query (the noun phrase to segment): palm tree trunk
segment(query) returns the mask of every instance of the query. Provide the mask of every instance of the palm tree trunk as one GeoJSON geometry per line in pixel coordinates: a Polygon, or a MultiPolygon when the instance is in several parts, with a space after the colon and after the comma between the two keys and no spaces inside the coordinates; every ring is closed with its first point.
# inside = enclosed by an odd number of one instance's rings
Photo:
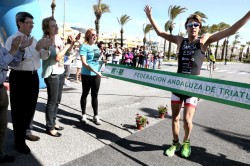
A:
{"type": "Polygon", "coordinates": [[[166,49],[166,40],[164,40],[164,46],[163,51],[165,55],[166,49]]]}
{"type": "Polygon", "coordinates": [[[123,31],[121,31],[121,47],[123,47],[123,31]]]}
{"type": "Polygon", "coordinates": [[[96,18],[95,23],[96,30],[97,36],[97,43],[98,41],[99,32],[100,26],[100,18],[96,18]]]}
{"type": "Polygon", "coordinates": [[[171,42],[169,42],[168,55],[168,61],[170,59],[171,49],[171,42]]]}
{"type": "Polygon", "coordinates": [[[226,44],[226,48],[225,52],[226,50],[225,55],[225,66],[227,61],[228,61],[227,57],[228,53],[228,45],[229,41],[227,39],[226,44]]]}
{"type": "Polygon", "coordinates": [[[221,55],[221,62],[224,58],[225,48],[226,42],[226,38],[223,42],[222,50],[221,55]]]}
{"type": "Polygon", "coordinates": [[[146,40],[146,36],[144,36],[143,41],[143,46],[145,47],[146,40]]]}
{"type": "Polygon", "coordinates": [[[249,45],[246,52],[246,58],[249,58],[249,45]]]}
{"type": "Polygon", "coordinates": [[[219,45],[219,41],[217,41],[215,52],[215,59],[217,59],[217,53],[219,45]]]}
{"type": "MultiPolygon", "coordinates": [[[[169,41],[168,55],[168,61],[170,59],[171,49],[171,42],[169,41]]],[[[172,29],[169,29],[170,33],[171,35],[172,33],[172,29]]]]}
{"type": "Polygon", "coordinates": [[[231,63],[232,59],[232,58],[234,50],[234,45],[231,50],[230,58],[229,59],[231,63]]]}
{"type": "Polygon", "coordinates": [[[241,51],[240,49],[239,58],[240,63],[242,61],[243,49],[243,47],[241,51]]]}

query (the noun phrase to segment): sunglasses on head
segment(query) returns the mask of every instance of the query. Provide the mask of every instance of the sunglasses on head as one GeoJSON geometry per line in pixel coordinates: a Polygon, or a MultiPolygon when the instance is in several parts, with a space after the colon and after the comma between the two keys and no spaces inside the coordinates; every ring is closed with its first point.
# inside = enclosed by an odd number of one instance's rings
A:
{"type": "Polygon", "coordinates": [[[185,26],[191,28],[192,27],[194,27],[192,26],[196,27],[200,26],[200,24],[196,22],[192,23],[189,23],[185,26]]]}

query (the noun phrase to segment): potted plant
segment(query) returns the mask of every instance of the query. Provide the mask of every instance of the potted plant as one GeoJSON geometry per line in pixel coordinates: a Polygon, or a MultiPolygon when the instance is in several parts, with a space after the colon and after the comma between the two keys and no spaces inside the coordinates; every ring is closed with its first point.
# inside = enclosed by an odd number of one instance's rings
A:
{"type": "Polygon", "coordinates": [[[159,105],[158,108],[159,116],[162,120],[164,118],[168,111],[168,106],[167,105],[165,106],[163,105],[159,105]]]}
{"type": "Polygon", "coordinates": [[[140,130],[144,127],[149,123],[147,117],[142,115],[136,114],[136,118],[134,119],[136,119],[137,129],[140,130]]]}

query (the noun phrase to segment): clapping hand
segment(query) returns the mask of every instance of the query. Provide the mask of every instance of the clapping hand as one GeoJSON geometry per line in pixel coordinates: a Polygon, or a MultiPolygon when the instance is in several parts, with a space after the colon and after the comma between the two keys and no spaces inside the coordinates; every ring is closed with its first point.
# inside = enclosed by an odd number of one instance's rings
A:
{"type": "Polygon", "coordinates": [[[47,37],[44,37],[38,41],[36,46],[36,50],[39,51],[43,48],[48,49],[50,45],[51,46],[53,44],[53,40],[48,37],[50,36],[45,36],[47,37]]]}
{"type": "Polygon", "coordinates": [[[20,47],[20,50],[25,50],[23,49],[31,45],[33,40],[33,38],[29,39],[28,39],[24,36],[18,36],[14,38],[13,39],[11,45],[10,53],[12,54],[16,54],[15,53],[20,47]]]}
{"type": "Polygon", "coordinates": [[[74,43],[80,39],[81,35],[81,33],[79,33],[76,37],[72,35],[69,35],[67,40],[67,44],[71,44],[74,43]]]}
{"type": "Polygon", "coordinates": [[[24,48],[28,47],[32,44],[33,40],[33,38],[32,36],[29,40],[27,37],[23,36],[22,39],[20,46],[20,50],[24,50],[24,48]]]}
{"type": "Polygon", "coordinates": [[[80,39],[81,35],[81,33],[80,33],[75,37],[75,41],[78,41],[80,39]]]}
{"type": "Polygon", "coordinates": [[[67,40],[67,44],[71,44],[75,42],[75,40],[73,36],[71,35],[69,35],[67,40]]]}
{"type": "Polygon", "coordinates": [[[18,37],[13,38],[11,45],[10,53],[11,52],[15,52],[19,49],[19,45],[20,45],[23,39],[21,36],[16,36],[18,37]]]}

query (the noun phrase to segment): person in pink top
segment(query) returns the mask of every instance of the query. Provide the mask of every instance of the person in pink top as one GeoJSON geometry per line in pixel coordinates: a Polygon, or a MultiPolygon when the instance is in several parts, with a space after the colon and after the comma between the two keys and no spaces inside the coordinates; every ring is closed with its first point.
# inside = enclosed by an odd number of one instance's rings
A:
{"type": "Polygon", "coordinates": [[[131,65],[133,61],[134,56],[133,55],[129,49],[127,47],[124,57],[124,64],[128,66],[132,66],[131,65]]]}

